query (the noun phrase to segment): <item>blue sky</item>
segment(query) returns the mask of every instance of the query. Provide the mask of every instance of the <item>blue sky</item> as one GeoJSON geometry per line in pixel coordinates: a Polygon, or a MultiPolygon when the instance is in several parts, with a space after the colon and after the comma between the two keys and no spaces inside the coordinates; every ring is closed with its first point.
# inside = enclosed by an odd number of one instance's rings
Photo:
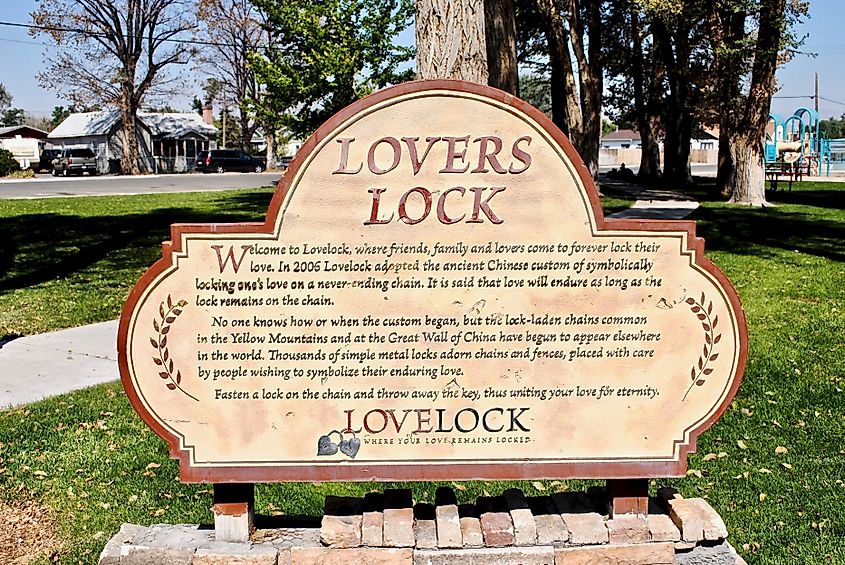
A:
{"type": "MultiPolygon", "coordinates": [[[[799,33],[808,35],[802,50],[818,56],[800,55],[778,71],[780,89],[773,101],[772,110],[782,115],[789,115],[800,106],[813,107],[814,73],[819,72],[821,97],[820,110],[822,117],[845,115],[845,74],[842,62],[845,57],[845,13],[842,0],[810,0],[811,17],[798,28],[799,33]]],[[[67,105],[67,101],[59,99],[54,92],[42,89],[34,76],[42,68],[44,58],[54,51],[40,43],[46,43],[44,38],[31,38],[24,29],[0,26],[0,81],[12,95],[14,105],[38,116],[49,116],[55,105],[67,105]]],[[[36,6],[36,0],[0,0],[0,22],[29,23],[29,14],[36,6]]],[[[191,96],[201,93],[198,85],[184,96],[175,99],[170,104],[178,109],[189,110],[191,96]]]]}

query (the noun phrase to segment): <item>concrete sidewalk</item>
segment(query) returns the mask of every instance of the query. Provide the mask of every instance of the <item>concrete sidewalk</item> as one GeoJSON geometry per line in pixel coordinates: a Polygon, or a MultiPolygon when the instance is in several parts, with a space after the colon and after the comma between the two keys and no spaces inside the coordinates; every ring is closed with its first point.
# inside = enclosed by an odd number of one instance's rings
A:
{"type": "MultiPolygon", "coordinates": [[[[0,409],[38,401],[44,398],[119,379],[116,349],[117,320],[15,339],[0,344],[0,409]]],[[[617,218],[682,219],[698,207],[698,202],[671,192],[647,189],[628,183],[612,181],[601,183],[603,189],[633,195],[637,200],[631,208],[608,216],[617,218]]]]}
{"type": "Polygon", "coordinates": [[[611,195],[616,194],[634,197],[636,201],[630,208],[607,216],[611,218],[642,219],[676,220],[685,218],[699,207],[699,203],[686,195],[662,189],[647,188],[630,182],[602,177],[598,182],[602,194],[611,195]]]}
{"type": "Polygon", "coordinates": [[[117,320],[69,329],[19,338],[0,343],[0,409],[33,402],[49,397],[114,380],[119,378],[116,349],[117,320]]]}

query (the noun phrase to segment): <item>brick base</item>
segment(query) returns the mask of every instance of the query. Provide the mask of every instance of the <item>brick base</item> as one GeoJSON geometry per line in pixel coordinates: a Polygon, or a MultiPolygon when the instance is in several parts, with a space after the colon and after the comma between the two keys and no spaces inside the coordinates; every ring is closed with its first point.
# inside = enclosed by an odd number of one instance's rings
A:
{"type": "Polygon", "coordinates": [[[366,504],[346,504],[342,513],[327,501],[322,527],[256,530],[248,543],[234,543],[216,540],[214,531],[194,525],[157,525],[146,527],[124,524],[119,533],[110,540],[100,556],[100,565],[162,564],[279,565],[309,564],[368,565],[583,565],[594,563],[613,565],[688,565],[703,562],[714,565],[738,565],[744,563],[725,539],[727,532],[719,515],[702,499],[683,499],[677,493],[661,491],[650,502],[650,515],[608,515],[600,493],[590,492],[528,498],[510,490],[502,500],[486,498],[477,505],[454,505],[454,496],[440,496],[445,502],[442,511],[427,505],[414,507],[407,493],[408,508],[378,508],[370,498],[366,504]]]}

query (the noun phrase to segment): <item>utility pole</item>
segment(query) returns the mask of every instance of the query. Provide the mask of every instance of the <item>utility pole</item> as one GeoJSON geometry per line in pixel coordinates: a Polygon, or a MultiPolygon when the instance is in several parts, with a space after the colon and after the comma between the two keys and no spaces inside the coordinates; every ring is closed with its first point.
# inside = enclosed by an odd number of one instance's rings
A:
{"type": "Polygon", "coordinates": [[[814,108],[816,113],[820,112],[819,111],[819,75],[817,71],[815,74],[815,88],[814,103],[815,101],[814,108]]]}
{"type": "Polygon", "coordinates": [[[223,102],[222,131],[222,148],[225,149],[226,147],[226,141],[227,119],[227,115],[228,111],[227,104],[227,95],[225,86],[224,84],[223,93],[223,102]]]}

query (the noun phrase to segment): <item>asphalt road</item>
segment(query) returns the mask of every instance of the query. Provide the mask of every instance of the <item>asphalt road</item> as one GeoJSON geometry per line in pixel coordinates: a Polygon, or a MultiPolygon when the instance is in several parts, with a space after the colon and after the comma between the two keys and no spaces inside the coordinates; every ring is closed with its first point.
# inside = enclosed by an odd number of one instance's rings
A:
{"type": "Polygon", "coordinates": [[[53,177],[48,174],[39,174],[35,179],[11,180],[0,180],[0,199],[50,198],[101,195],[121,195],[178,192],[209,191],[263,187],[274,187],[280,179],[280,172],[269,172],[265,173],[183,174],[162,175],[73,177],[53,177]]]}

